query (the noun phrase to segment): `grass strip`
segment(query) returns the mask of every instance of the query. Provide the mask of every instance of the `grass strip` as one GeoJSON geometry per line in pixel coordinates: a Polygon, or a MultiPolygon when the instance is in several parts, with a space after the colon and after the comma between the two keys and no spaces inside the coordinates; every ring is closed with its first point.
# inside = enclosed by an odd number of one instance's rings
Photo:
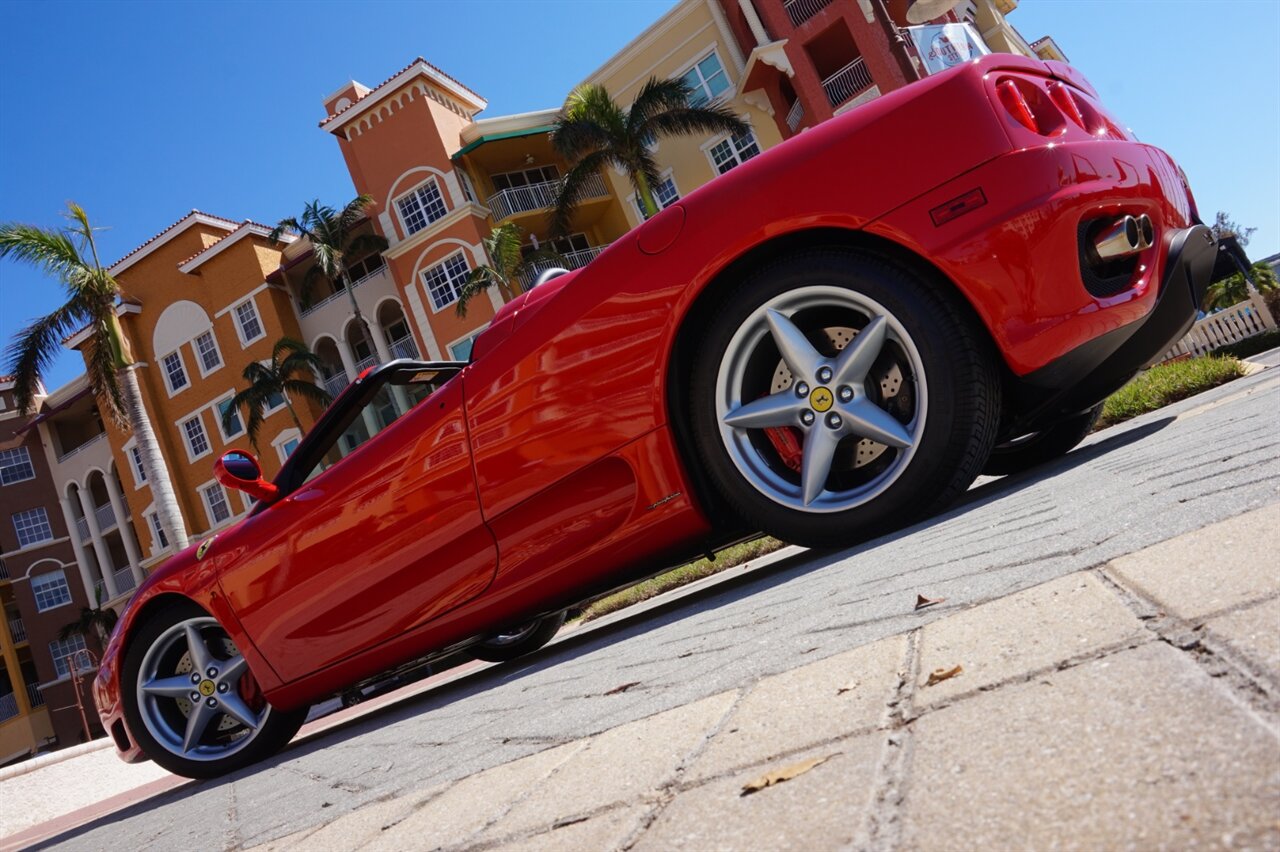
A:
{"type": "Polygon", "coordinates": [[[1140,374],[1105,401],[1103,411],[1096,428],[1101,429],[1158,409],[1243,376],[1245,368],[1237,358],[1229,356],[1223,357],[1213,354],[1158,365],[1140,374]]]}
{"type": "Polygon", "coordinates": [[[717,552],[715,561],[702,558],[595,601],[584,608],[579,620],[586,622],[647,600],[672,589],[686,585],[736,566],[784,547],[784,543],[768,536],[733,545],[717,552]]]}

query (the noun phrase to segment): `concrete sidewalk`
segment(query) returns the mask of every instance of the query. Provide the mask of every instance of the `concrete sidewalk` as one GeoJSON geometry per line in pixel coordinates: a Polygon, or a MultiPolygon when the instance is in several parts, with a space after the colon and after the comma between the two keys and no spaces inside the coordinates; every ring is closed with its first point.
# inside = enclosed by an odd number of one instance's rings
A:
{"type": "Polygon", "coordinates": [[[1188,848],[1277,849],[1280,842],[1280,507],[1276,504],[995,601],[957,610],[923,627],[478,773],[454,784],[413,791],[361,807],[323,826],[276,840],[258,849],[627,849],[1030,848],[1188,848]]]}

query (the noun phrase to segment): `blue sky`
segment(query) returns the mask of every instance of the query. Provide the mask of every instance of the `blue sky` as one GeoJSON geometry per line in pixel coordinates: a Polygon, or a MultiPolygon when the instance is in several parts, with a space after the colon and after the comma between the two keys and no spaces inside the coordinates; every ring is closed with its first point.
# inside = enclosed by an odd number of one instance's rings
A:
{"type": "MultiPolygon", "coordinates": [[[[194,207],[236,220],[249,218],[268,223],[298,212],[311,197],[341,204],[355,194],[335,141],[317,128],[322,97],[350,78],[375,86],[420,54],[489,99],[488,116],[556,107],[570,89],[673,5],[673,0],[376,2],[70,2],[0,2],[0,220],[55,225],[66,200],[75,199],[104,227],[99,246],[109,261],[118,258],[194,207]]],[[[1188,172],[1202,211],[1228,210],[1239,222],[1259,228],[1248,251],[1256,258],[1280,251],[1280,114],[1275,101],[1280,78],[1280,2],[1269,0],[1023,0],[1009,20],[1030,40],[1049,33],[1099,90],[1109,107],[1147,141],[1168,149],[1188,172]]],[[[31,270],[0,262],[0,340],[6,344],[26,321],[57,306],[63,291],[31,270]]],[[[53,388],[79,373],[79,357],[68,352],[46,379],[53,388]]]]}

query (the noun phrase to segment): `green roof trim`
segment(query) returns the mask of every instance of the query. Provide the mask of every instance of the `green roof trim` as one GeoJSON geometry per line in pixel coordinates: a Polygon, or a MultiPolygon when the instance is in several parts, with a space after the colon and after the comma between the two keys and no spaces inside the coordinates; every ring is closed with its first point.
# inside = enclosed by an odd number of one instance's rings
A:
{"type": "Polygon", "coordinates": [[[537,127],[487,135],[482,136],[465,146],[453,155],[451,159],[455,160],[486,143],[510,138],[514,138],[551,132],[555,125],[543,125],[537,127]]]}

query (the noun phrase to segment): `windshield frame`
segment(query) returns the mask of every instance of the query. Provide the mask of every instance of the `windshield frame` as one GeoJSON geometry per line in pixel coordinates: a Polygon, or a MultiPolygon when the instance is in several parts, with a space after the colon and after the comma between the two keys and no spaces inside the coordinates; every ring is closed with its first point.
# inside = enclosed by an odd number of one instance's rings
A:
{"type": "MultiPolygon", "coordinates": [[[[407,380],[424,371],[435,372],[440,388],[454,379],[467,366],[467,362],[455,361],[427,361],[407,359],[398,359],[369,368],[343,390],[323,413],[285,462],[273,482],[280,492],[273,502],[278,502],[297,490],[306,480],[307,475],[333,446],[347,428],[382,388],[390,384],[409,384],[407,380]]],[[[333,468],[347,461],[350,455],[334,463],[333,468]]]]}

